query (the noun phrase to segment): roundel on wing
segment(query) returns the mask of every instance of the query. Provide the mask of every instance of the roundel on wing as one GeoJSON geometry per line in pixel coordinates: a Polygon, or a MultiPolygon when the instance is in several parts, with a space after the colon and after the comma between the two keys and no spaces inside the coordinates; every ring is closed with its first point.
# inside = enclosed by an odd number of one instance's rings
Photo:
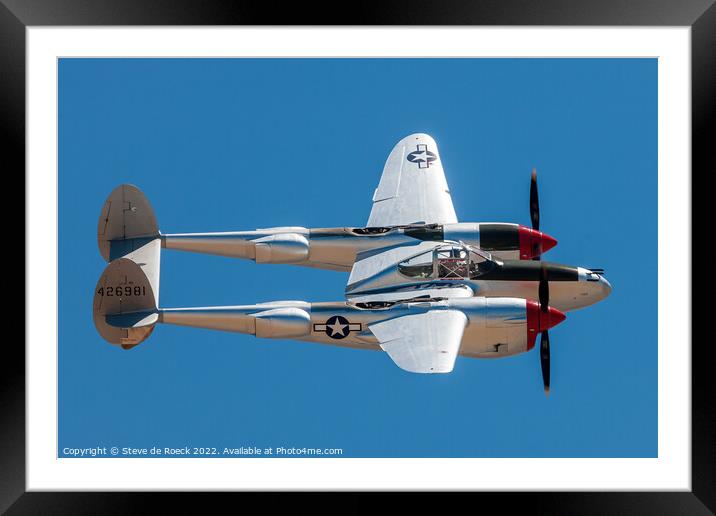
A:
{"type": "Polygon", "coordinates": [[[420,168],[428,168],[432,162],[437,161],[437,155],[433,152],[428,150],[428,146],[425,144],[418,144],[416,150],[408,154],[406,160],[412,163],[417,163],[420,168]]]}

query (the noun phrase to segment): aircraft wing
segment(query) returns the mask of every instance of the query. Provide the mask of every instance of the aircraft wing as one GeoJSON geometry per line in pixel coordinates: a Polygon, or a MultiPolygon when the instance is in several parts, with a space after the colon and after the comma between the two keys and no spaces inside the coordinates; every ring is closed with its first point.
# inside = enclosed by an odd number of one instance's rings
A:
{"type": "Polygon", "coordinates": [[[399,317],[370,325],[369,328],[379,341],[381,347],[401,369],[416,373],[448,373],[452,371],[460,346],[462,337],[467,321],[465,314],[456,310],[432,310],[423,313],[399,317]]]}
{"type": "Polygon", "coordinates": [[[403,225],[418,223],[456,223],[457,219],[445,177],[437,146],[433,138],[426,134],[412,134],[399,142],[393,149],[386,162],[379,185],[373,197],[373,204],[367,227],[381,227],[403,225]]]}

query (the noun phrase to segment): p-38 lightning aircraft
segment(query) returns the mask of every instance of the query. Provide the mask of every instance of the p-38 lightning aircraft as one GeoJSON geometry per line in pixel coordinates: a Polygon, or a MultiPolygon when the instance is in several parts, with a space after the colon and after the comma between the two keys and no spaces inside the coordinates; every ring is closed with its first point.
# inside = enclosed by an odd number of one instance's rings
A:
{"type": "Polygon", "coordinates": [[[400,141],[391,152],[375,195],[367,227],[307,229],[298,226],[223,233],[164,234],[159,231],[154,212],[143,192],[131,185],[121,185],[112,192],[103,206],[98,225],[98,245],[103,258],[109,263],[96,285],[93,307],[94,322],[102,338],[127,350],[147,339],[157,322],[251,334],[260,337],[300,340],[386,352],[401,369],[417,373],[451,373],[458,355],[479,358],[503,357],[530,351],[540,333],[540,358],[545,393],[550,391],[550,351],[548,330],[565,319],[564,312],[592,305],[609,295],[611,288],[600,269],[589,269],[541,261],[541,255],[557,244],[553,238],[539,231],[539,205],[534,171],[530,191],[531,228],[508,223],[458,223],[435,141],[427,134],[413,134],[400,141]],[[237,306],[185,308],[159,308],[160,248],[181,250],[251,259],[259,263],[284,263],[351,272],[343,301],[311,303],[300,301],[284,301],[237,306]]]}

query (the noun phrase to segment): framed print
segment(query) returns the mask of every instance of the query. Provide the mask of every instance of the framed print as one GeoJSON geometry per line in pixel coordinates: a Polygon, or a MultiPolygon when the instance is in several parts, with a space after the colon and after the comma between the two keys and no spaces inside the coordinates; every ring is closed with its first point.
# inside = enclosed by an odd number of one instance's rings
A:
{"type": "Polygon", "coordinates": [[[19,514],[77,498],[91,512],[134,503],[135,495],[91,494],[82,491],[530,491],[516,503],[539,503],[549,513],[653,512],[707,514],[715,509],[713,419],[704,347],[691,346],[691,170],[712,165],[706,135],[711,124],[715,9],[709,2],[664,5],[577,2],[565,10],[520,8],[517,2],[495,7],[456,2],[453,9],[385,4],[378,13],[359,9],[349,21],[292,8],[274,14],[253,6],[175,4],[151,11],[133,2],[52,5],[6,1],[2,12],[4,124],[18,170],[26,171],[26,349],[11,349],[6,363],[2,509],[19,514]],[[367,248],[393,232],[430,256],[430,271],[413,273],[422,253],[405,254],[401,243],[367,248]],[[462,336],[478,318],[496,340],[469,351],[462,336]],[[445,177],[415,214],[397,198],[445,177]],[[529,294],[500,294],[500,278],[487,278],[511,267],[513,285],[529,284],[529,294]],[[501,221],[520,223],[514,258],[501,221]],[[596,290],[572,294],[565,282],[569,274],[596,290]],[[518,318],[491,302],[496,296],[522,308],[518,318]],[[466,284],[480,308],[456,301],[466,284]],[[385,316],[407,304],[428,311],[385,316]],[[441,332],[432,341],[425,334],[438,318],[441,332]],[[522,246],[523,235],[542,239],[537,247],[522,246]],[[516,355],[505,360],[480,360],[490,353],[516,355]],[[345,259],[346,245],[364,246],[345,259]]]}

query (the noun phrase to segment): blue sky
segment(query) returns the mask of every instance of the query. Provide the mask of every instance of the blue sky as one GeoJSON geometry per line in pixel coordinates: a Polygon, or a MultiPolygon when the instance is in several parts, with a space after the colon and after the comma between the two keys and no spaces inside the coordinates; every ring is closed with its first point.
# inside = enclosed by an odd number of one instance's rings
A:
{"type": "MultiPolygon", "coordinates": [[[[342,448],[347,457],[653,457],[657,455],[657,65],[656,59],[61,59],[59,65],[59,455],[64,447],[278,447],[342,448]],[[605,269],[614,291],[603,303],[569,314],[567,321],[551,331],[552,393],[543,395],[537,350],[515,357],[495,360],[459,359],[450,375],[412,375],[397,368],[385,354],[197,329],[160,326],[146,342],[128,352],[105,343],[94,330],[91,311],[93,289],[105,265],[95,244],[97,220],[105,198],[119,183],[135,183],[150,197],[162,232],[228,231],[287,225],[314,227],[365,226],[384,162],[396,141],[413,132],[427,132],[436,138],[459,220],[528,223],[529,172],[536,166],[540,181],[541,228],[560,241],[547,260],[605,269]]],[[[165,307],[247,304],[273,300],[342,301],[347,274],[168,251],[162,255],[160,304],[165,307]]]]}

